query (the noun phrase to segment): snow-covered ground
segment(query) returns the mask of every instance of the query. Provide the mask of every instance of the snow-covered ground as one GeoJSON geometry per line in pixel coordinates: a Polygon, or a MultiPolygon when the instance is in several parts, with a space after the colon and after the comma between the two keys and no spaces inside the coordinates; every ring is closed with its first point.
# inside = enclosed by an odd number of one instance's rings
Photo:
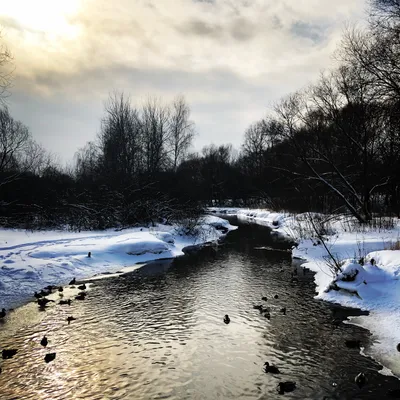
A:
{"type": "Polygon", "coordinates": [[[60,285],[68,283],[74,276],[78,279],[87,278],[105,272],[116,272],[122,268],[152,260],[163,258],[171,258],[183,255],[182,249],[187,246],[216,240],[227,232],[236,228],[223,219],[212,216],[206,216],[200,222],[197,237],[182,235],[178,227],[162,225],[152,228],[137,228],[118,231],[109,230],[105,231],[76,232],[56,231],[35,231],[0,229],[0,309],[5,308],[15,307],[32,298],[34,291],[38,291],[48,285],[60,285]],[[91,257],[87,256],[91,251],[91,257]]]}
{"type": "MultiPolygon", "coordinates": [[[[304,259],[303,267],[307,267],[316,273],[315,278],[317,298],[347,306],[371,311],[369,315],[351,318],[351,322],[366,328],[373,334],[373,346],[363,352],[373,357],[387,367],[396,375],[400,377],[400,352],[395,348],[400,341],[400,250],[389,250],[400,245],[400,223],[398,219],[393,220],[394,226],[386,228],[361,228],[352,218],[327,216],[312,214],[312,220],[309,213],[293,215],[292,214],[271,212],[267,210],[241,209],[226,208],[222,210],[224,215],[236,215],[240,219],[268,226],[278,234],[295,240],[299,244],[292,252],[293,258],[304,259]],[[343,274],[336,275],[331,271],[328,250],[342,266],[343,274]],[[323,230],[327,250],[316,236],[314,227],[323,230]],[[333,282],[338,290],[326,290],[333,282]],[[358,263],[362,257],[364,262],[363,266],[358,263]],[[354,280],[349,281],[357,270],[354,280]]],[[[209,210],[219,214],[218,209],[214,208],[209,210]]]]}

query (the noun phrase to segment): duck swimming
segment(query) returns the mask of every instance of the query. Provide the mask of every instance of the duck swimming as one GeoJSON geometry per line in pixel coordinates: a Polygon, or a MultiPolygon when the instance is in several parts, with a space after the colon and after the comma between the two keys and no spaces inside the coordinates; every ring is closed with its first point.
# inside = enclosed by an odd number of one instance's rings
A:
{"type": "Polygon", "coordinates": [[[75,285],[76,283],[76,278],[74,277],[69,283],[69,285],[75,285]]]}
{"type": "Polygon", "coordinates": [[[54,300],[50,300],[44,297],[43,298],[39,298],[37,301],[37,302],[39,306],[39,307],[44,308],[46,307],[49,302],[54,302],[54,300]]]}
{"type": "Polygon", "coordinates": [[[86,294],[85,292],[80,292],[76,297],[75,295],[75,299],[78,300],[85,300],[86,294]]]}
{"type": "Polygon", "coordinates": [[[280,370],[275,366],[274,365],[270,365],[269,362],[265,362],[264,365],[264,372],[269,373],[276,374],[280,374],[280,370]]]}
{"type": "Polygon", "coordinates": [[[48,340],[46,336],[43,336],[43,337],[40,343],[43,347],[46,347],[48,343],[48,340]]]}
{"type": "Polygon", "coordinates": [[[285,394],[285,392],[291,392],[295,390],[296,388],[296,382],[287,381],[285,382],[279,382],[278,387],[277,385],[277,390],[279,394],[285,394]]]}
{"type": "Polygon", "coordinates": [[[346,339],[345,344],[348,348],[360,348],[361,344],[361,341],[359,340],[347,340],[346,339]]]}
{"type": "Polygon", "coordinates": [[[9,359],[13,357],[17,352],[19,350],[15,349],[3,349],[2,352],[2,358],[5,359],[9,359]]]}
{"type": "Polygon", "coordinates": [[[2,308],[2,311],[0,313],[0,319],[3,319],[6,315],[6,309],[2,308]]]}
{"type": "Polygon", "coordinates": [[[268,300],[266,296],[263,296],[262,299],[263,301],[267,301],[268,300]]]}
{"type": "Polygon", "coordinates": [[[230,323],[230,319],[228,315],[225,315],[224,318],[224,322],[225,324],[229,324],[230,323]]]}
{"type": "Polygon", "coordinates": [[[367,383],[367,379],[364,373],[361,372],[356,376],[354,380],[356,384],[360,389],[367,383]]]}
{"type": "Polygon", "coordinates": [[[71,299],[67,299],[69,300],[60,300],[59,304],[62,305],[71,305],[71,299]]]}
{"type": "Polygon", "coordinates": [[[77,319],[72,316],[68,316],[70,317],[67,317],[68,324],[70,324],[71,320],[72,321],[77,319]]]}
{"type": "Polygon", "coordinates": [[[48,363],[52,361],[56,358],[56,353],[49,353],[45,355],[44,359],[46,363],[48,363]]]}

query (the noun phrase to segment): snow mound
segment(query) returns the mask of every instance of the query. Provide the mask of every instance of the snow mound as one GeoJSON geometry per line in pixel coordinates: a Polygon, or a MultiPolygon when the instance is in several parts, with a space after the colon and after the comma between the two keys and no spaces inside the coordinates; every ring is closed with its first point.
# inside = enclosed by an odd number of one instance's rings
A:
{"type": "Polygon", "coordinates": [[[0,309],[18,306],[32,297],[33,293],[48,285],[63,285],[74,277],[80,279],[106,272],[112,272],[141,263],[162,258],[171,258],[183,255],[182,248],[197,243],[217,240],[236,227],[230,225],[228,221],[213,216],[201,219],[199,227],[202,236],[195,237],[178,235],[176,226],[160,225],[154,228],[136,228],[122,231],[82,232],[78,233],[57,231],[37,232],[31,232],[22,230],[0,229],[0,292],[0,309]],[[90,251],[91,257],[87,256],[90,251]]]}

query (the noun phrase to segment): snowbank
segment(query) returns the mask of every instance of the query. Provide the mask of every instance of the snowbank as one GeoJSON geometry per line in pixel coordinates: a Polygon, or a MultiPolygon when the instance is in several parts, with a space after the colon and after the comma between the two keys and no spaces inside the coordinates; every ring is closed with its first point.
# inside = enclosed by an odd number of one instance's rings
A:
{"type": "Polygon", "coordinates": [[[217,240],[229,231],[238,228],[231,225],[225,220],[212,216],[202,218],[198,227],[199,235],[195,237],[180,235],[178,227],[160,225],[154,228],[136,228],[122,231],[82,232],[42,231],[34,232],[5,229],[0,230],[0,308],[14,307],[31,298],[34,292],[48,285],[65,284],[74,277],[78,278],[84,278],[105,272],[114,272],[122,268],[152,260],[163,258],[173,258],[183,254],[182,249],[187,246],[204,242],[217,240]],[[87,256],[91,251],[91,257],[87,256]]]}
{"type": "Polygon", "coordinates": [[[310,219],[310,213],[293,215],[286,213],[276,213],[266,210],[236,209],[237,218],[268,226],[278,234],[294,240],[299,244],[292,250],[292,257],[303,260],[302,266],[310,269],[315,272],[317,298],[346,306],[370,311],[370,315],[351,318],[351,322],[367,329],[374,335],[374,343],[371,349],[366,349],[366,354],[370,355],[387,367],[400,378],[400,353],[395,349],[400,340],[400,250],[387,250],[394,243],[399,242],[400,234],[399,220],[395,220],[392,228],[370,228],[360,227],[352,218],[330,216],[313,213],[310,219]],[[328,250],[342,265],[342,272],[336,276],[332,271],[327,250],[316,236],[314,226],[321,232],[328,250]]]}

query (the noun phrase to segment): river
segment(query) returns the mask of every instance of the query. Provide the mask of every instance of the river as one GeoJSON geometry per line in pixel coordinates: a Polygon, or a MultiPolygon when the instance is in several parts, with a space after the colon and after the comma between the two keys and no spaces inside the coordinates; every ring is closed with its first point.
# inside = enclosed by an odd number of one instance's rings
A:
{"type": "MultiPolygon", "coordinates": [[[[297,268],[297,281],[291,283],[291,274],[294,270],[289,252],[285,251],[287,245],[275,242],[265,227],[243,224],[238,230],[230,233],[223,244],[217,248],[208,247],[199,253],[177,259],[153,262],[132,273],[94,280],[84,301],[73,301],[71,306],[54,303],[40,313],[36,304],[30,303],[12,312],[6,322],[0,324],[0,348],[15,348],[19,351],[13,358],[1,361],[0,400],[19,399],[265,399],[283,398],[275,389],[279,381],[295,381],[297,388],[287,397],[299,399],[385,399],[388,390],[400,387],[398,379],[379,374],[380,366],[369,358],[362,356],[358,349],[348,349],[344,342],[349,339],[361,340],[363,346],[369,346],[370,336],[365,329],[341,322],[347,315],[357,315],[358,310],[347,310],[314,299],[315,291],[312,273],[297,268]],[[365,372],[369,382],[359,390],[353,381],[358,372],[365,372]],[[267,374],[262,370],[265,360],[277,366],[282,372],[278,375],[267,374]],[[259,304],[270,308],[270,320],[252,306],[259,304]],[[44,362],[45,353],[56,352],[56,359],[48,364],[44,362]],[[44,334],[50,342],[45,350],[39,343],[44,334]],[[65,319],[71,314],[77,319],[68,324],[65,319]],[[223,321],[225,313],[229,315],[231,322],[227,325],[223,321]],[[286,306],[286,315],[279,311],[286,306]],[[281,250],[270,250],[271,245],[281,250]]],[[[74,289],[65,289],[63,299],[75,295],[74,289]]]]}

